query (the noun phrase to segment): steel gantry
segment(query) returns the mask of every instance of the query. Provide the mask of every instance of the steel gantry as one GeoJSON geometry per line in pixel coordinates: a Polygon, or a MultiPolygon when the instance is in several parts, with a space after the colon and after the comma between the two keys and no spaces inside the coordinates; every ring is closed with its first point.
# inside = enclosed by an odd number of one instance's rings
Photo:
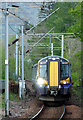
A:
{"type": "MultiPolygon", "coordinates": [[[[76,34],[74,33],[51,33],[47,32],[49,33],[44,34],[46,33],[37,33],[33,34],[35,33],[28,34],[25,36],[25,40],[26,38],[28,41],[28,37],[30,41],[33,41],[29,43],[28,44],[29,50],[26,51],[26,53],[31,52],[29,51],[35,47],[40,48],[47,48],[51,49],[51,52],[53,56],[53,49],[58,49],[56,50],[61,49],[61,57],[63,57],[64,51],[64,38],[68,36],[64,36],[67,35],[69,35],[68,38],[71,34],[72,36],[70,37],[72,37],[76,34]],[[51,43],[52,39],[53,38],[54,38],[60,41],[61,43],[61,47],[57,46],[59,47],[54,47],[52,43],[51,45],[52,41],[51,43]],[[44,43],[40,43],[42,39],[46,39],[44,38],[49,38],[49,44],[44,43]],[[35,38],[40,38],[37,42],[35,39],[35,38]],[[33,38],[34,38],[34,40],[30,40],[33,38]]],[[[78,34],[80,33],[75,33],[78,34]]]]}

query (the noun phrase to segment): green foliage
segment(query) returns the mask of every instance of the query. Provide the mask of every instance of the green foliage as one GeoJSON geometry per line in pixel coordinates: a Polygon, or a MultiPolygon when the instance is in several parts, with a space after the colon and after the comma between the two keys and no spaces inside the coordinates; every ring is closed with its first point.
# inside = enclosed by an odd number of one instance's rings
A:
{"type": "Polygon", "coordinates": [[[10,101],[19,101],[19,99],[18,94],[16,94],[11,92],[10,91],[9,96],[10,101]]]}
{"type": "Polygon", "coordinates": [[[68,3],[64,2],[65,3],[58,3],[60,2],[56,3],[54,9],[52,10],[56,10],[59,6],[61,8],[47,20],[46,24],[48,28],[51,28],[55,26],[55,28],[54,32],[57,33],[66,32],[70,25],[71,26],[72,25],[74,21],[73,18],[68,12],[70,9],[70,8],[74,7],[74,5],[75,3],[66,2],[68,3]]]}
{"type": "MultiPolygon", "coordinates": [[[[51,13],[55,10],[60,7],[60,8],[57,12],[52,15],[47,19],[36,27],[34,30],[35,32],[40,33],[46,33],[50,30],[55,26],[55,29],[50,32],[58,33],[62,33],[66,32],[71,25],[73,25],[74,21],[72,15],[69,13],[67,12],[72,8],[74,8],[77,3],[63,2],[65,3],[58,2],[54,4],[54,7],[52,11],[51,12],[51,13]]],[[[37,54],[41,54],[43,55],[41,56],[39,55],[40,58],[47,56],[48,53],[48,55],[51,55],[51,50],[48,48],[41,48],[41,49],[34,47],[36,48],[32,50],[35,50],[31,53],[35,55],[35,53],[37,54]],[[46,53],[47,51],[47,54],[45,55],[46,54],[42,54],[42,53],[46,53]]],[[[61,44],[59,40],[55,39],[52,38],[51,41],[52,42],[54,47],[61,47],[61,44]]],[[[47,38],[43,39],[40,43],[42,43],[42,42],[48,45],[49,45],[50,40],[47,38]]],[[[61,55],[61,51],[59,50],[54,49],[54,55],[59,55],[59,56],[61,55]]],[[[32,58],[33,64],[37,62],[37,60],[33,59],[32,58]]],[[[35,40],[35,42],[37,41],[39,40],[35,40]]],[[[43,12],[42,10],[41,12],[43,12]]]]}
{"type": "Polygon", "coordinates": [[[4,108],[5,106],[5,94],[0,94],[0,96],[2,99],[0,103],[0,108],[4,108]]]}
{"type": "Polygon", "coordinates": [[[9,59],[9,79],[11,79],[15,80],[16,76],[15,75],[15,65],[16,61],[14,56],[10,56],[9,59]]]}
{"type": "Polygon", "coordinates": [[[26,79],[31,80],[32,78],[32,61],[30,57],[28,56],[26,56],[24,60],[24,72],[25,80],[28,80],[26,79]]]}
{"type": "Polygon", "coordinates": [[[75,89],[78,85],[79,87],[79,76],[77,72],[74,73],[73,70],[71,74],[72,80],[74,83],[73,87],[74,85],[75,89]]]}
{"type": "Polygon", "coordinates": [[[37,27],[35,30],[35,31],[41,33],[39,32],[44,32],[48,31],[53,27],[55,26],[55,29],[53,30],[55,33],[66,32],[71,25],[73,25],[74,21],[72,15],[68,12],[70,9],[74,9],[76,7],[74,6],[78,4],[77,3],[65,2],[58,2],[54,4],[54,7],[52,11],[51,12],[51,13],[58,8],[60,8],[57,12],[52,15],[47,19],[39,25],[37,27]]]}
{"type": "Polygon", "coordinates": [[[71,63],[71,75],[72,81],[74,82],[74,86],[76,89],[76,87],[81,85],[79,84],[81,84],[79,80],[81,79],[81,52],[76,53],[73,57],[72,55],[72,58],[70,59],[71,63]]]}
{"type": "Polygon", "coordinates": [[[2,51],[2,59],[1,57],[2,61],[2,79],[5,79],[5,48],[3,46],[2,51]]]}
{"type": "Polygon", "coordinates": [[[75,95],[79,98],[79,102],[80,101],[81,95],[81,88],[78,86],[81,86],[81,52],[76,53],[73,57],[72,55],[72,58],[70,59],[71,63],[71,76],[73,83],[74,81],[73,87],[73,91],[75,95]]]}
{"type": "MultiPolygon", "coordinates": [[[[9,94],[9,100],[12,101],[19,101],[18,95],[11,92],[9,94]]],[[[4,108],[5,106],[5,93],[1,94],[0,95],[1,99],[2,97],[2,102],[0,102],[0,108],[4,108]]]]}
{"type": "Polygon", "coordinates": [[[81,40],[83,43],[83,0],[81,3],[81,40]]]}
{"type": "MultiPolygon", "coordinates": [[[[15,60],[14,56],[15,46],[14,44],[11,48],[11,46],[7,49],[9,49],[9,79],[12,79],[13,78],[13,74],[15,71],[15,60]]],[[[5,48],[3,43],[2,45],[2,58],[1,56],[2,62],[2,79],[5,79],[5,48]]],[[[9,41],[10,44],[11,42],[12,41],[16,38],[15,37],[14,35],[9,41]]]]}
{"type": "Polygon", "coordinates": [[[68,32],[79,33],[80,33],[79,36],[81,35],[81,3],[78,3],[76,7],[73,9],[72,7],[69,11],[69,14],[71,14],[74,20],[74,22],[72,26],[70,28],[69,26],[68,32]]]}

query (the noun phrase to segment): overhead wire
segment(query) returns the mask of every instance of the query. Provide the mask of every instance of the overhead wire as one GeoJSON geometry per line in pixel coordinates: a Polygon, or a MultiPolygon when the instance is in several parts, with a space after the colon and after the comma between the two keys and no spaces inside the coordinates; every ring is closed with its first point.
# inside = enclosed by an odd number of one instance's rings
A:
{"type": "Polygon", "coordinates": [[[41,6],[37,4],[39,3],[34,2],[37,6],[41,6]]]}
{"type": "MultiPolygon", "coordinates": [[[[20,17],[16,15],[16,14],[11,12],[7,9],[8,12],[18,18],[24,22],[28,22],[26,21],[20,17]]],[[[20,37],[14,40],[9,44],[7,45],[10,46],[19,40],[22,36],[18,36],[20,37]]],[[[0,8],[2,11],[6,11],[6,9],[2,8],[0,8]]],[[[15,32],[12,28],[11,29],[15,32]]]]}
{"type": "MultiPolygon", "coordinates": [[[[23,13],[26,11],[22,9],[24,8],[19,7],[19,10],[20,8],[23,13]]],[[[29,21],[27,17],[26,19],[28,20],[28,21],[30,25],[30,19],[29,21]]],[[[24,13],[23,15],[25,17],[26,17],[24,13]]]]}
{"type": "MultiPolygon", "coordinates": [[[[17,32],[12,28],[10,24],[8,24],[12,31],[17,34],[17,32]]],[[[19,34],[18,36],[20,37],[19,34]]]]}
{"type": "Polygon", "coordinates": [[[18,18],[24,22],[30,23],[29,22],[18,16],[14,13],[12,13],[12,12],[8,10],[8,12],[18,18]]]}
{"type": "MultiPolygon", "coordinates": [[[[57,11],[61,8],[58,8],[51,13],[45,18],[37,24],[27,31],[26,34],[30,31],[32,30],[37,26],[44,21],[53,14],[57,12],[55,11],[57,11]]],[[[25,20],[16,15],[16,14],[11,12],[7,9],[9,13],[13,15],[23,21],[26,22],[25,20]]],[[[22,34],[20,37],[12,41],[9,45],[10,46],[19,40],[22,36],[22,34]]],[[[6,9],[0,8],[2,11],[6,11],[6,9]]],[[[45,35],[38,41],[41,41],[41,39],[42,39],[47,35],[45,35]]],[[[52,27],[52,29],[53,29],[53,28],[52,27]]],[[[49,30],[49,32],[50,32],[50,31],[49,30]]],[[[47,33],[46,32],[46,34],[47,34],[47,33]]],[[[37,43],[36,42],[36,44],[37,44],[37,43]]],[[[39,42],[38,42],[38,43],[39,43],[39,42]]]]}
{"type": "Polygon", "coordinates": [[[39,6],[31,6],[27,7],[22,7],[25,8],[30,8],[41,7],[39,6]]]}
{"type": "Polygon", "coordinates": [[[33,48],[45,37],[48,33],[52,31],[55,27],[54,27],[46,33],[44,35],[41,39],[37,40],[39,41],[35,43],[31,48],[26,51],[26,53],[30,52],[32,49],[33,48]]]}
{"type": "MultiPolygon", "coordinates": [[[[37,26],[34,26],[26,32],[24,33],[26,34],[30,31],[32,30],[41,23],[53,14],[56,13],[57,9],[58,10],[60,9],[58,8],[55,10],[45,18],[37,24],[35,25],[37,26]]],[[[21,37],[22,39],[22,34],[17,40],[15,40],[16,43],[21,37]]],[[[14,41],[12,41],[9,45],[10,47],[13,43],[14,45],[14,41]]]]}
{"type": "MultiPolygon", "coordinates": [[[[13,15],[24,22],[28,23],[29,25],[29,21],[27,21],[20,17],[14,13],[10,11],[7,9],[9,13],[13,15]]],[[[2,11],[6,11],[6,9],[2,8],[0,8],[2,11]]],[[[31,25],[31,24],[30,23],[30,25],[31,25]]]]}
{"type": "Polygon", "coordinates": [[[61,8],[58,8],[55,10],[45,18],[33,27],[29,30],[26,32],[26,34],[30,31],[32,30],[41,23],[53,14],[57,12],[55,11],[57,11],[61,8]]]}

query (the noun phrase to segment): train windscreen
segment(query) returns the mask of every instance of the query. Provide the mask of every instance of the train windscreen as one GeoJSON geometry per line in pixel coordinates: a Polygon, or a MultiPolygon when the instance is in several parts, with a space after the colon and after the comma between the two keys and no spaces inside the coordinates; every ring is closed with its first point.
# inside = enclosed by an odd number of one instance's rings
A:
{"type": "Polygon", "coordinates": [[[68,78],[69,76],[69,63],[65,62],[67,63],[62,62],[61,64],[61,68],[60,66],[61,70],[60,74],[61,72],[61,80],[64,79],[68,78]]]}

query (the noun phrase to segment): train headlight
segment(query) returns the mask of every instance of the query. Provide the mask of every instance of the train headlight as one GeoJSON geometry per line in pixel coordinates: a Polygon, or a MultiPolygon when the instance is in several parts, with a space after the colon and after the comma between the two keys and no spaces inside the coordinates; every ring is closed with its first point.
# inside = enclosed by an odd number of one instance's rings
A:
{"type": "Polygon", "coordinates": [[[67,82],[68,81],[63,81],[63,84],[66,84],[67,82]]]}
{"type": "Polygon", "coordinates": [[[44,84],[44,80],[41,78],[40,77],[37,81],[38,84],[40,85],[44,84]]]}
{"type": "Polygon", "coordinates": [[[64,84],[70,84],[70,79],[68,78],[65,80],[63,80],[59,83],[63,85],[64,84]]]}
{"type": "Polygon", "coordinates": [[[38,78],[37,83],[39,85],[48,85],[48,82],[42,78],[38,78]]]}
{"type": "Polygon", "coordinates": [[[64,85],[62,84],[67,84],[67,81],[63,80],[59,83],[61,84],[64,85]]]}

